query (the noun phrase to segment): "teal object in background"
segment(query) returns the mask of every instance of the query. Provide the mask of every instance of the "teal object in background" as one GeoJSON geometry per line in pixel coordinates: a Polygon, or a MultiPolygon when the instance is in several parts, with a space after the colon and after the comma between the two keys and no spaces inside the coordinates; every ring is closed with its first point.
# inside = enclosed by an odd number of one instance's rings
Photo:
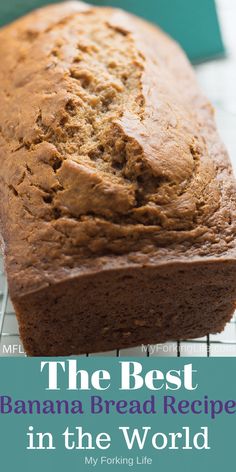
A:
{"type": "MultiPolygon", "coordinates": [[[[147,19],[157,24],[179,42],[185,50],[192,61],[197,62],[220,56],[224,54],[224,48],[217,16],[215,0],[91,0],[87,3],[98,5],[108,5],[123,8],[147,19]]],[[[57,3],[58,0],[9,0],[5,2],[0,1],[0,26],[8,23],[18,17],[35,8],[51,3],[57,3]]]]}

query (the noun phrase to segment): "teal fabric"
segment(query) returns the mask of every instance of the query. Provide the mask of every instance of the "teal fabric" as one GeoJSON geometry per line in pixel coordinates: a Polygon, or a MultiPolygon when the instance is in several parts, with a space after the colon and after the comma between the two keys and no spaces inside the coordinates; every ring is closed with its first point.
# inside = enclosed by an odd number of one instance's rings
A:
{"type": "MultiPolygon", "coordinates": [[[[90,3],[97,5],[108,5],[121,7],[158,24],[181,44],[192,61],[196,62],[224,54],[224,49],[214,0],[90,0],[90,3]]],[[[11,21],[29,11],[39,6],[45,5],[49,3],[57,3],[57,1],[49,0],[9,0],[0,2],[0,24],[2,25],[11,21]]]]}

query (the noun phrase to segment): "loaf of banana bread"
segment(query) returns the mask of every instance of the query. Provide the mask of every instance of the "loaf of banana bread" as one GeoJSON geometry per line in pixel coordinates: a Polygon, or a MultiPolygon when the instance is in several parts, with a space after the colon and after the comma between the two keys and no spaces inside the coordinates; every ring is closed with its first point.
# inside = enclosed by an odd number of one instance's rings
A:
{"type": "Polygon", "coordinates": [[[22,340],[27,354],[35,356],[67,355],[101,351],[163,341],[198,337],[221,331],[234,312],[236,298],[236,267],[235,234],[236,186],[229,159],[216,131],[213,109],[199,89],[192,68],[178,45],[155,27],[120,10],[94,7],[80,2],[67,2],[45,8],[30,14],[0,31],[0,229],[11,298],[16,309],[22,340]]]}

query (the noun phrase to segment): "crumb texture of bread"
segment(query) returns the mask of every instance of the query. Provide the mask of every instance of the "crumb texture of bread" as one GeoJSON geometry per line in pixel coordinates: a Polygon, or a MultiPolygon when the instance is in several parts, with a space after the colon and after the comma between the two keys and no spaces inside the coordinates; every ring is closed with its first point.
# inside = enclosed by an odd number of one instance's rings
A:
{"type": "MultiPolygon", "coordinates": [[[[217,134],[213,109],[200,90],[191,67],[178,45],[155,27],[119,10],[92,7],[81,2],[67,2],[36,11],[0,30],[0,104],[0,227],[12,301],[59,283],[103,271],[150,265],[155,267],[166,263],[216,260],[220,262],[235,261],[235,233],[236,185],[227,153],[217,134]]],[[[227,320],[231,312],[235,289],[232,285],[231,309],[227,311],[227,320]]],[[[230,281],[233,272],[230,265],[230,281]]]]}

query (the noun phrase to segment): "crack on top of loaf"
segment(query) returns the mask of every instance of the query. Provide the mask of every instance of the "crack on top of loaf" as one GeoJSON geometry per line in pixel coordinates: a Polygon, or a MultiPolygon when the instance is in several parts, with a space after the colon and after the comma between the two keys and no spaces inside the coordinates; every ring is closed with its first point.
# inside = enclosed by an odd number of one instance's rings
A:
{"type": "MultiPolygon", "coordinates": [[[[62,155],[96,168],[112,179],[112,175],[118,176],[124,184],[130,180],[135,180],[134,175],[123,172],[126,158],[132,154],[132,149],[127,153],[125,149],[129,138],[122,129],[117,138],[120,143],[119,151],[114,133],[115,121],[122,116],[128,106],[142,118],[145,102],[142,92],[141,78],[143,70],[143,60],[138,53],[131,35],[121,33],[120,29],[110,27],[106,22],[97,27],[96,20],[85,34],[80,32],[80,24],[78,28],[77,48],[80,52],[80,61],[73,61],[68,70],[69,80],[73,80],[73,92],[65,107],[65,116],[60,120],[59,125],[49,126],[45,124],[41,109],[37,118],[36,122],[41,134],[41,139],[53,143],[62,155]],[[112,51],[119,35],[119,45],[113,55],[112,51]],[[111,50],[107,49],[107,34],[110,40],[111,50]],[[138,90],[135,96],[130,92],[134,90],[138,90]],[[60,128],[60,133],[57,133],[57,128],[60,128]],[[95,66],[97,70],[94,74],[95,66]]],[[[59,61],[63,61],[63,38],[55,45],[60,48],[60,54],[56,54],[59,61]]],[[[133,146],[134,156],[138,144],[133,146]]],[[[55,47],[51,53],[55,56],[55,47]]],[[[140,147],[139,154],[143,152],[140,147]]]]}

